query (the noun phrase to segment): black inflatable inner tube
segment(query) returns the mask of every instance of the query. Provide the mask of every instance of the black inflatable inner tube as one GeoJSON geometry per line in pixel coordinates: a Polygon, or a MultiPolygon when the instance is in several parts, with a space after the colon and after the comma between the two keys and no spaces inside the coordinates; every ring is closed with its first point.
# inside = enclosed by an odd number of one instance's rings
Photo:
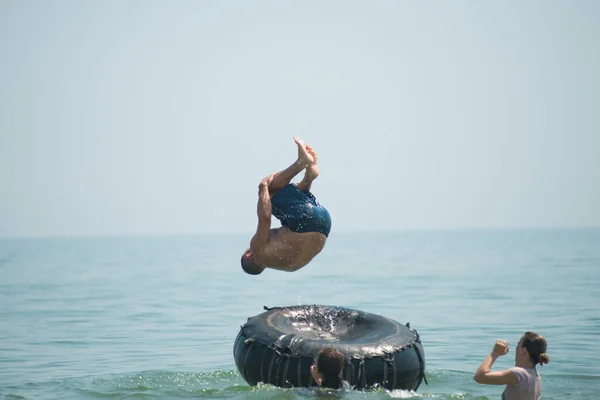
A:
{"type": "Polygon", "coordinates": [[[379,386],[391,389],[417,390],[424,377],[425,361],[423,349],[417,332],[393,320],[381,316],[343,307],[314,305],[310,306],[295,306],[269,309],[265,312],[249,319],[242,327],[234,343],[234,355],[236,366],[245,380],[252,386],[260,382],[286,387],[315,385],[309,367],[320,350],[327,347],[333,347],[342,353],[346,360],[342,377],[355,388],[361,389],[379,386]]]}

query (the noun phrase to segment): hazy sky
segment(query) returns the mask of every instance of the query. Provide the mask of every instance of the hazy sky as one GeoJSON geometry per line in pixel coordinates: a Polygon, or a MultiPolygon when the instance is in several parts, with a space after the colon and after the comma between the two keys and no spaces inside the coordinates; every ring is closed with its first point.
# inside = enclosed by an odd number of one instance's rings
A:
{"type": "Polygon", "coordinates": [[[265,175],[290,165],[296,154],[292,136],[299,135],[318,150],[322,172],[312,191],[333,216],[333,231],[430,228],[600,226],[600,1],[301,1],[1,1],[0,6],[0,236],[251,232],[256,226],[257,185],[265,175]]]}

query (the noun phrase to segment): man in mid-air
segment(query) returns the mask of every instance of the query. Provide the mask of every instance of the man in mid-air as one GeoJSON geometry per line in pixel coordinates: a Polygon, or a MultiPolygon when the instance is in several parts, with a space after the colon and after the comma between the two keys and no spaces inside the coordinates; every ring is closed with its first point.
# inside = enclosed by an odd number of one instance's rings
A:
{"type": "Polygon", "coordinates": [[[243,270],[249,274],[258,275],[266,268],[270,268],[289,272],[298,270],[309,263],[324,247],[331,228],[331,220],[329,212],[319,203],[310,191],[311,184],[319,175],[317,155],[314,149],[306,144],[299,138],[295,137],[294,140],[298,148],[298,159],[286,169],[277,173],[270,175],[262,180],[259,187],[257,212],[258,216],[258,225],[249,247],[242,256],[241,263],[243,270]],[[272,214],[281,222],[282,228],[271,229],[271,218],[272,214]],[[290,183],[293,178],[305,169],[304,178],[297,184],[290,183]]]}

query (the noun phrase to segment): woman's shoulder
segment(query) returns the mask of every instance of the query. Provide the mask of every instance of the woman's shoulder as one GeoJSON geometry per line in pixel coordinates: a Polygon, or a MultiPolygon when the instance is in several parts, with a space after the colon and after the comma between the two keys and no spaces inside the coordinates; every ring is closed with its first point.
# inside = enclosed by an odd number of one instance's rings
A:
{"type": "Polygon", "coordinates": [[[540,378],[535,368],[525,368],[516,366],[509,369],[516,377],[519,384],[522,384],[534,381],[540,378]]]}

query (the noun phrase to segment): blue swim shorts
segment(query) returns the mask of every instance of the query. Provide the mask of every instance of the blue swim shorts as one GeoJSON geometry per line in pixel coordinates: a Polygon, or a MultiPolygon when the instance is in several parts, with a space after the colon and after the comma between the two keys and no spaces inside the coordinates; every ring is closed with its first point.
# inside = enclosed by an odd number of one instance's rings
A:
{"type": "Polygon", "coordinates": [[[271,199],[272,207],[272,213],[281,223],[284,226],[295,232],[318,232],[323,233],[327,238],[331,229],[331,218],[329,212],[322,206],[318,202],[314,196],[310,191],[301,192],[296,184],[289,184],[276,193],[271,199]]]}

